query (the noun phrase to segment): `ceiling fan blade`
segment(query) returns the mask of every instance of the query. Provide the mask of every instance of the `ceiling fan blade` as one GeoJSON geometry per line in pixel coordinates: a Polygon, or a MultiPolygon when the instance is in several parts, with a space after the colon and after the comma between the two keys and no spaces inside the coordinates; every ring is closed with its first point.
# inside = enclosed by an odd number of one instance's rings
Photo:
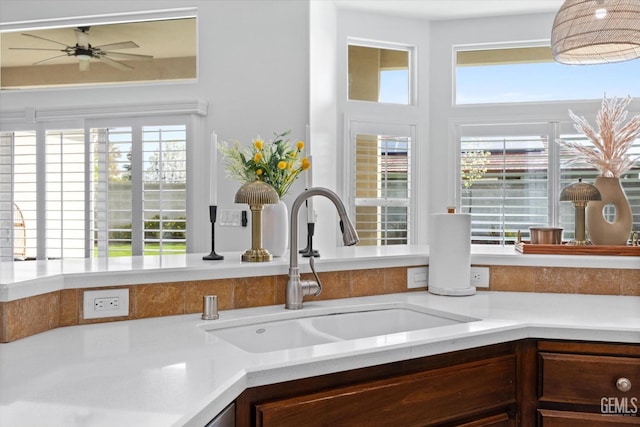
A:
{"type": "Polygon", "coordinates": [[[134,69],[134,67],[128,65],[118,61],[112,59],[105,56],[101,56],[98,58],[106,63],[106,64],[111,66],[122,71],[128,71],[132,69],[134,69]]]}
{"type": "Polygon", "coordinates": [[[45,51],[53,51],[64,52],[67,50],[63,49],[56,49],[50,48],[52,49],[44,48],[22,48],[10,47],[7,49],[14,50],[26,50],[45,51]]]}
{"type": "Polygon", "coordinates": [[[99,49],[103,50],[116,49],[122,49],[137,48],[140,46],[135,43],[136,42],[130,41],[126,41],[124,42],[120,42],[102,45],[98,46],[93,47],[99,49]]]}
{"type": "Polygon", "coordinates": [[[113,58],[127,60],[138,60],[151,61],[153,60],[153,56],[148,55],[132,54],[116,52],[106,51],[99,52],[95,52],[100,56],[107,56],[113,58]]]}
{"type": "Polygon", "coordinates": [[[53,40],[32,34],[22,33],[22,35],[39,39],[54,43],[64,46],[67,48],[69,48],[71,47],[63,43],[53,40]]]}
{"type": "Polygon", "coordinates": [[[64,54],[66,55],[60,55],[42,60],[34,63],[31,65],[39,65],[45,63],[61,58],[69,56],[70,55],[64,54]]]}

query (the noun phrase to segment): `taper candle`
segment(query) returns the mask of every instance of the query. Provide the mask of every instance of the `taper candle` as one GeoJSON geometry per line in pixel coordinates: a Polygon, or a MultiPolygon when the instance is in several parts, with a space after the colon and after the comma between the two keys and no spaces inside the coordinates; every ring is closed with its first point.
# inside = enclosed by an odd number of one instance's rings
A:
{"type": "Polygon", "coordinates": [[[210,206],[217,206],[217,155],[217,136],[214,130],[211,136],[211,140],[210,173],[210,206]]]}

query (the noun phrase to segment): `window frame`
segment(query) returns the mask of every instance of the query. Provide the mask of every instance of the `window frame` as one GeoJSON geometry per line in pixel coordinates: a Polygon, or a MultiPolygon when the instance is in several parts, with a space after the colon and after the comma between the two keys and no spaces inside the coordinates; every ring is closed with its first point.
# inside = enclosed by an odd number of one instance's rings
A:
{"type": "MultiPolygon", "coordinates": [[[[414,182],[416,170],[415,163],[415,154],[417,143],[417,124],[408,122],[384,122],[361,119],[352,119],[347,122],[347,135],[345,147],[345,159],[348,159],[345,181],[346,185],[345,192],[347,196],[348,211],[351,218],[356,218],[356,207],[361,206],[394,207],[407,207],[406,239],[408,244],[415,243],[416,237],[415,226],[417,215],[417,207],[414,182]],[[357,134],[367,134],[405,136],[410,138],[407,178],[408,192],[407,198],[398,199],[378,198],[369,198],[365,201],[358,203],[356,195],[356,171],[355,164],[356,150],[355,143],[357,134]]],[[[387,246],[378,244],[373,246],[387,246]]]]}
{"type": "MultiPolygon", "coordinates": [[[[36,114],[35,110],[14,111],[0,119],[0,132],[35,131],[38,147],[44,144],[44,135],[47,130],[76,129],[84,130],[86,145],[92,128],[115,126],[125,126],[129,123],[138,123],[141,133],[144,126],[168,125],[177,123],[185,125],[187,142],[186,151],[186,162],[187,166],[186,177],[186,216],[187,225],[186,236],[187,242],[186,253],[192,252],[199,245],[197,234],[194,230],[198,229],[201,215],[193,212],[197,210],[195,193],[203,192],[209,186],[207,180],[194,180],[209,164],[207,156],[201,155],[194,152],[204,139],[204,120],[207,110],[206,104],[200,101],[187,101],[183,103],[173,104],[115,105],[111,106],[75,108],[66,110],[59,109],[41,110],[36,114]]],[[[38,201],[37,229],[44,229],[44,214],[45,204],[38,201]]],[[[38,238],[36,259],[46,259],[45,244],[38,232],[38,238]]],[[[37,192],[38,198],[43,200],[44,185],[40,177],[37,192]]],[[[37,151],[38,163],[44,162],[44,150],[40,147],[37,151]]],[[[43,168],[39,166],[37,174],[41,176],[43,168]]],[[[206,218],[202,214],[202,220],[206,218]]]]}
{"type": "Polygon", "coordinates": [[[346,42],[346,67],[345,71],[346,91],[346,97],[345,101],[348,103],[356,103],[386,106],[397,106],[401,107],[414,106],[418,105],[417,82],[417,72],[416,47],[406,44],[351,37],[350,36],[346,42]],[[406,51],[408,55],[408,104],[387,103],[376,101],[358,100],[349,98],[349,86],[350,82],[349,75],[349,46],[353,46],[401,51],[406,51]]]}

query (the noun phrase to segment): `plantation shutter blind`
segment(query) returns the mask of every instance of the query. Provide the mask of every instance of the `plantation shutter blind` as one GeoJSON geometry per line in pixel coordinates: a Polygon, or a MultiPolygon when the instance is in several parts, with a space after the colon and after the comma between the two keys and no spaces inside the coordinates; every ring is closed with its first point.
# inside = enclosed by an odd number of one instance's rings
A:
{"type": "Polygon", "coordinates": [[[12,189],[13,185],[13,133],[3,132],[0,135],[0,261],[9,261],[13,260],[14,254],[14,211],[13,193],[12,189]]]}
{"type": "Polygon", "coordinates": [[[359,122],[352,124],[351,136],[353,155],[352,160],[353,168],[352,191],[355,208],[355,225],[360,237],[360,245],[369,245],[378,246],[383,245],[406,244],[410,242],[411,214],[410,196],[412,187],[411,176],[411,161],[412,143],[415,133],[414,126],[406,125],[390,125],[359,122]]]}
{"type": "Polygon", "coordinates": [[[18,132],[0,132],[0,256],[2,260],[25,259],[35,259],[37,255],[38,243],[37,179],[36,133],[31,131],[22,131],[18,132]]]}
{"type": "Polygon", "coordinates": [[[86,162],[84,129],[70,129],[68,130],[50,130],[46,131],[45,146],[45,220],[46,258],[50,259],[71,258],[83,258],[87,256],[88,242],[85,222],[87,215],[85,180],[85,170],[86,162]]]}
{"type": "Polygon", "coordinates": [[[142,155],[143,161],[142,172],[142,209],[144,217],[144,254],[154,254],[184,252],[186,225],[186,125],[176,126],[144,126],[143,131],[142,155]]]}
{"type": "Polygon", "coordinates": [[[553,202],[549,196],[549,162],[550,124],[545,123],[533,124],[509,124],[465,125],[459,126],[460,144],[460,195],[462,212],[472,214],[472,243],[497,244],[512,244],[517,240],[518,231],[527,235],[529,226],[544,226],[550,224],[550,206],[553,202]]]}

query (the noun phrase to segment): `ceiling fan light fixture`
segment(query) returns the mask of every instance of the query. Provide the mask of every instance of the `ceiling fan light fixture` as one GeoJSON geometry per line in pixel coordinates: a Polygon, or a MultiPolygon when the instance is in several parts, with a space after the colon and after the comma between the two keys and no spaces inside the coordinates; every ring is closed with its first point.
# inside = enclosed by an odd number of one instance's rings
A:
{"type": "Polygon", "coordinates": [[[554,59],[560,63],[575,65],[581,65],[620,62],[640,58],[640,1],[636,0],[565,0],[554,20],[551,36],[551,46],[554,59]]]}

